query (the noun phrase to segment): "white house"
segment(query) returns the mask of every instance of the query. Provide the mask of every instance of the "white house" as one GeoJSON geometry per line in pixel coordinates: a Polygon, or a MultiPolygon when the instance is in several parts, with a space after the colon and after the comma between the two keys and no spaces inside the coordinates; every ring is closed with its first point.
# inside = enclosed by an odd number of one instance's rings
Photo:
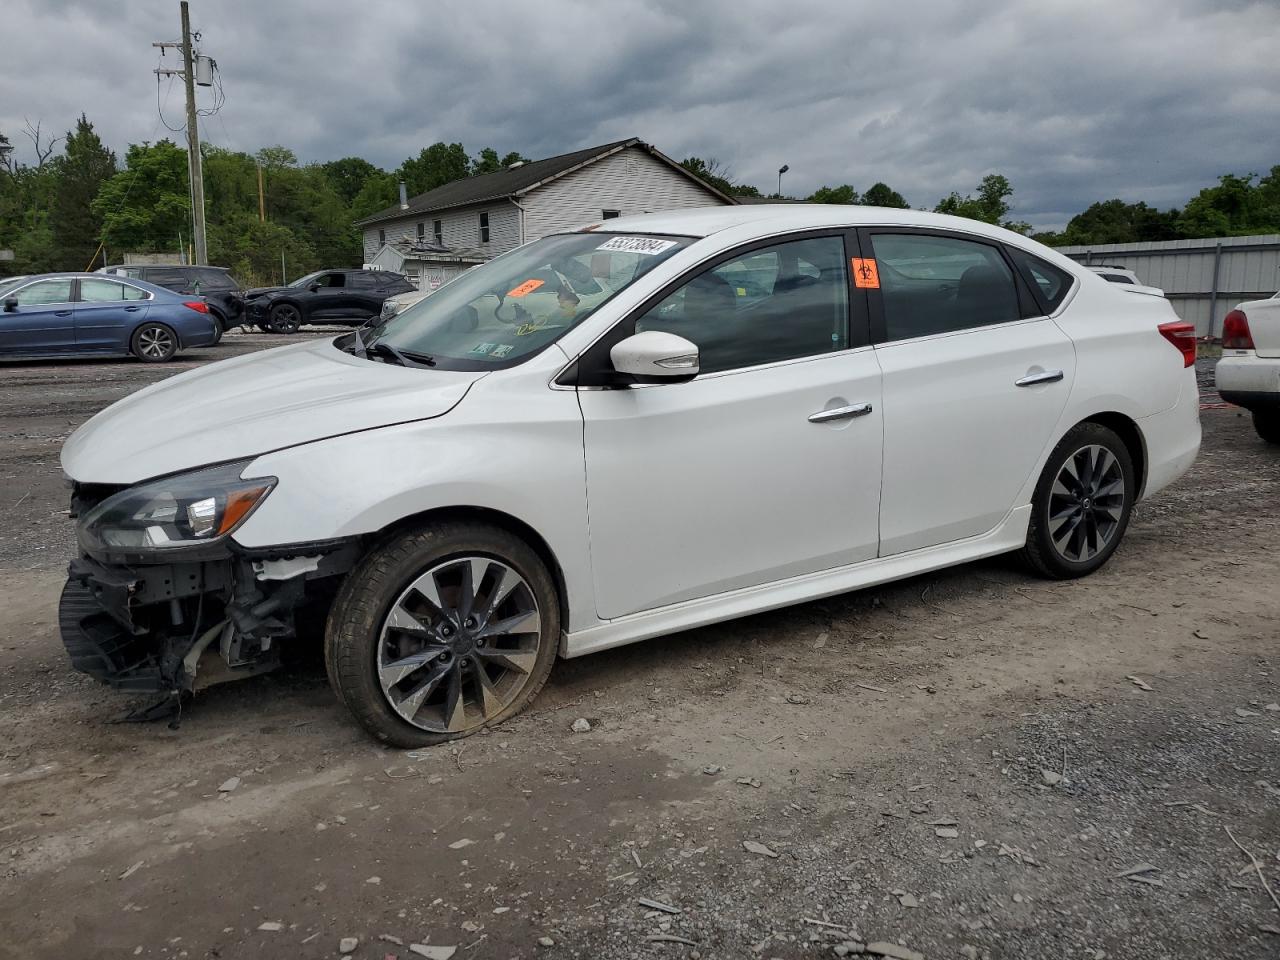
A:
{"type": "Polygon", "coordinates": [[[735,203],[734,199],[718,191],[651,146],[635,137],[451,182],[357,222],[363,231],[364,263],[421,277],[436,273],[435,267],[490,258],[543,235],[618,216],[688,207],[735,203]]]}

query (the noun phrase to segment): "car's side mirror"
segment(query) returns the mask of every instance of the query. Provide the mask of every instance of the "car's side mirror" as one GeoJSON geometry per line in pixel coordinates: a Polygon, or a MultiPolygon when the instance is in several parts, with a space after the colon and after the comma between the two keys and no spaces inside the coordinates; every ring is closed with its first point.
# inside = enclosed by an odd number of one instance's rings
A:
{"type": "Polygon", "coordinates": [[[699,348],[689,340],[671,333],[659,331],[645,331],[631,336],[614,345],[609,353],[614,368],[617,372],[633,376],[641,383],[665,383],[686,381],[695,378],[699,371],[699,348]]]}
{"type": "Polygon", "coordinates": [[[320,290],[321,286],[318,282],[313,282],[308,285],[307,289],[311,292],[314,293],[320,290]]]}
{"type": "Polygon", "coordinates": [[[19,305],[19,302],[15,296],[4,299],[3,308],[5,312],[12,312],[16,311],[19,305]]]}

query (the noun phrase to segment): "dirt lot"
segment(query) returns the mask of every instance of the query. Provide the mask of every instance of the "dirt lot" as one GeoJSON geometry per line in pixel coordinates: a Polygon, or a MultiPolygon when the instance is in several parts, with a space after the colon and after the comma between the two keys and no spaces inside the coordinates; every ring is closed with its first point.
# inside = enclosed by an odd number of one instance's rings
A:
{"type": "MultiPolygon", "coordinates": [[[[1208,404],[1203,455],[1189,477],[1140,508],[1123,547],[1105,570],[1079,583],[1045,584],[1000,559],[560,664],[532,712],[463,745],[407,753],[378,748],[334,704],[318,656],[271,675],[207,691],[179,726],[113,724],[138,702],[69,672],[55,628],[55,603],[72,542],[57,457],[61,439],[103,405],[178,368],[89,362],[0,367],[0,731],[0,955],[16,957],[338,957],[340,937],[359,938],[353,957],[493,957],[808,957],[845,955],[877,940],[933,958],[1280,957],[1280,910],[1262,884],[1280,893],[1280,588],[1280,453],[1263,445],[1235,410],[1208,404]],[[579,716],[592,721],[590,733],[569,731],[579,716]]],[[[233,336],[192,363],[273,343],[265,336],[233,336]]]]}

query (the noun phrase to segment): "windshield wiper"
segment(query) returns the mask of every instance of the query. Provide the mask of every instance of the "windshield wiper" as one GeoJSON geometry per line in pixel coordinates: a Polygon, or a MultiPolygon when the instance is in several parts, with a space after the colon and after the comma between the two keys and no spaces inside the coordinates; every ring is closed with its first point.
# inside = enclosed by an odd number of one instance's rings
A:
{"type": "Polygon", "coordinates": [[[436,366],[435,359],[427,355],[402,351],[387,343],[379,341],[365,347],[365,355],[375,354],[389,359],[402,366],[423,368],[436,366]]]}

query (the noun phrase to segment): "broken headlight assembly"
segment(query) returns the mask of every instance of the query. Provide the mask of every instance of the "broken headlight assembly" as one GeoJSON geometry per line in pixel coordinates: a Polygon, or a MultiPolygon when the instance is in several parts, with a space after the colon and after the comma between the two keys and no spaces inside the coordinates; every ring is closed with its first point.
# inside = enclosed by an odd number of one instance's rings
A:
{"type": "Polygon", "coordinates": [[[239,478],[251,461],[245,460],[143,483],[115,494],[94,507],[81,521],[80,534],[87,546],[110,552],[149,552],[183,548],[218,541],[239,526],[268,495],[278,481],[275,477],[239,478]]]}

